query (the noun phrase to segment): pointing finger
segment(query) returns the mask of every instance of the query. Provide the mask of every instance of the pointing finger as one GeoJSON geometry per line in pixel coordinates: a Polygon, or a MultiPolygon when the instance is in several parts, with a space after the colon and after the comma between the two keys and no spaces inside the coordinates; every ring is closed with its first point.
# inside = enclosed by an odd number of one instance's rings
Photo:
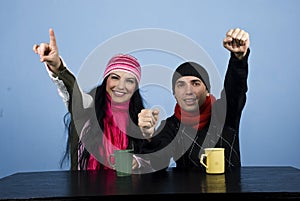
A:
{"type": "Polygon", "coordinates": [[[55,47],[56,47],[56,38],[54,32],[54,31],[51,27],[49,30],[50,45],[50,46],[55,47]]]}

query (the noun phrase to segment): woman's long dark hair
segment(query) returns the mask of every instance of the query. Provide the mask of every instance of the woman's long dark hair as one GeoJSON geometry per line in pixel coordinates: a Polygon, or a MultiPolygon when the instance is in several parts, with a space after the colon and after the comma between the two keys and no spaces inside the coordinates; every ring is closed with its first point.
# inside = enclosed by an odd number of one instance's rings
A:
{"type": "MultiPolygon", "coordinates": [[[[78,156],[78,148],[81,142],[79,141],[78,134],[76,131],[74,124],[72,120],[72,116],[69,111],[64,117],[64,123],[66,127],[66,131],[68,132],[68,138],[65,153],[61,162],[61,168],[63,164],[71,158],[71,169],[73,170],[82,169],[87,166],[88,161],[90,154],[85,148],[80,156],[78,156]]],[[[129,108],[129,112],[130,122],[127,128],[127,133],[133,133],[137,135],[141,136],[141,132],[138,126],[138,113],[144,108],[143,99],[140,93],[140,91],[137,81],[136,84],[136,88],[130,100],[129,108]]],[[[94,108],[99,126],[103,131],[104,127],[103,120],[106,114],[104,109],[98,109],[106,107],[106,85],[108,76],[103,80],[102,84],[92,89],[89,93],[94,99],[94,108]]],[[[131,146],[134,146],[134,153],[139,153],[141,144],[143,140],[139,138],[134,138],[128,135],[129,141],[128,146],[132,148],[131,146]]]]}

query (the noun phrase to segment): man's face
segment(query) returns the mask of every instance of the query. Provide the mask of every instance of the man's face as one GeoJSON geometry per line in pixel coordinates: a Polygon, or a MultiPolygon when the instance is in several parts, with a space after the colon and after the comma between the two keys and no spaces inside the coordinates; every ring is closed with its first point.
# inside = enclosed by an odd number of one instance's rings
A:
{"type": "Polygon", "coordinates": [[[176,81],[174,91],[174,95],[177,102],[181,108],[182,109],[188,112],[200,111],[199,110],[199,109],[204,102],[205,102],[206,98],[209,94],[204,83],[198,77],[192,76],[183,76],[176,81]]]}

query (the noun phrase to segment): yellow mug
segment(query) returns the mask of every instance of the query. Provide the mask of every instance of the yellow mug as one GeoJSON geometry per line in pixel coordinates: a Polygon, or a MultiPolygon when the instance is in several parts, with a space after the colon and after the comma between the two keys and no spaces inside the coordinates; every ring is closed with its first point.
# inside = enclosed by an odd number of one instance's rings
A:
{"type": "Polygon", "coordinates": [[[206,169],[206,173],[211,174],[223,174],[225,171],[225,149],[223,148],[205,148],[204,151],[204,153],[200,155],[200,162],[206,169]],[[205,159],[207,160],[204,160],[205,159]]]}

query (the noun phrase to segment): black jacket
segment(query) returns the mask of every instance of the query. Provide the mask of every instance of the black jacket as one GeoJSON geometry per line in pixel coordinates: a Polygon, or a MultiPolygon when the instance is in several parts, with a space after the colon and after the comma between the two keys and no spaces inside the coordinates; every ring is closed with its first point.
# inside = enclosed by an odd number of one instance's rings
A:
{"type": "Polygon", "coordinates": [[[203,152],[205,147],[221,147],[225,148],[225,164],[226,168],[235,167],[240,167],[241,165],[239,141],[239,127],[241,115],[246,102],[246,93],[248,89],[247,83],[248,73],[248,59],[250,52],[249,48],[247,54],[243,60],[238,60],[232,52],[225,77],[224,86],[220,98],[216,100],[212,106],[212,115],[209,125],[201,130],[197,131],[193,128],[180,122],[175,116],[174,114],[162,122],[150,142],[144,144],[142,149],[144,157],[149,159],[154,169],[158,170],[166,168],[169,164],[171,156],[176,162],[176,168],[182,168],[203,167],[200,165],[199,156],[203,152]]]}

